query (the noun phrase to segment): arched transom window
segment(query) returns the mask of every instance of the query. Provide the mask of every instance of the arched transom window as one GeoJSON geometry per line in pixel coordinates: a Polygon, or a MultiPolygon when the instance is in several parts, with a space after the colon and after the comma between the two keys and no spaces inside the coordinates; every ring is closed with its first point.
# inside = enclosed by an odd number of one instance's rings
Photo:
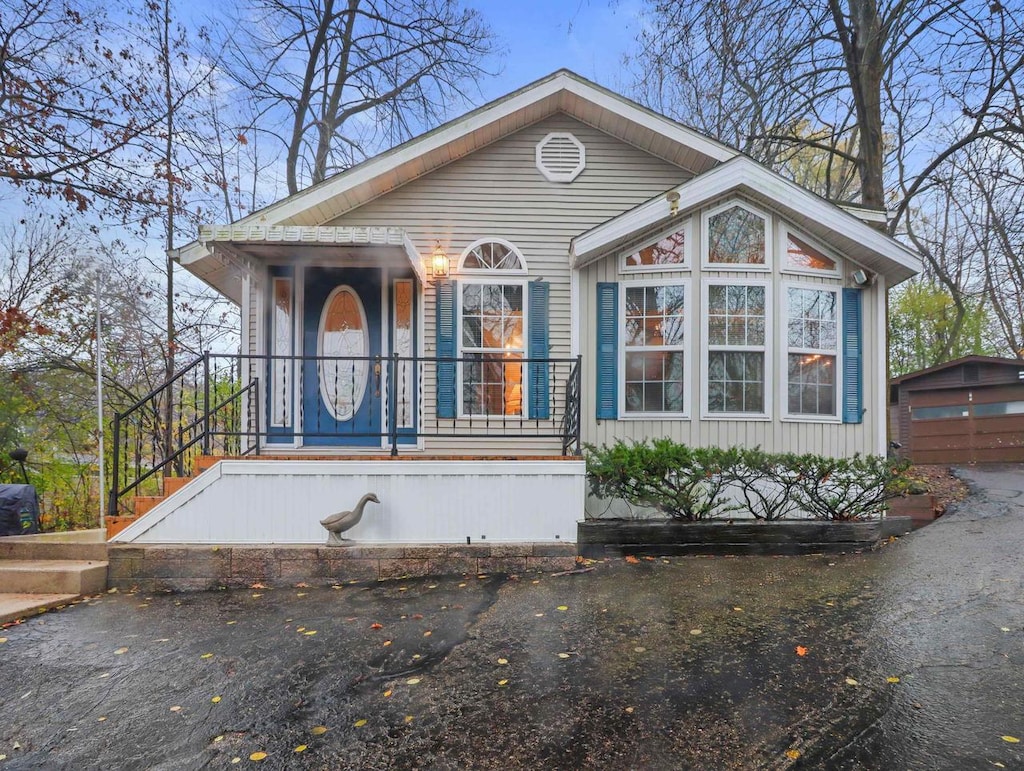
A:
{"type": "Polygon", "coordinates": [[[463,254],[459,266],[459,271],[526,273],[526,263],[519,251],[510,243],[501,239],[484,239],[470,245],[463,254]]]}

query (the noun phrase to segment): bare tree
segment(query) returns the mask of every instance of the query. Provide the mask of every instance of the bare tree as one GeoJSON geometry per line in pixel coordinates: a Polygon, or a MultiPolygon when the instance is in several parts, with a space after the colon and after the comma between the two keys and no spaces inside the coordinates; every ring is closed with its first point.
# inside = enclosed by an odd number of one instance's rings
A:
{"type": "Polygon", "coordinates": [[[285,149],[285,170],[288,193],[294,193],[356,163],[372,151],[390,146],[437,121],[466,97],[466,89],[486,74],[485,63],[496,50],[492,34],[476,11],[462,8],[453,0],[256,0],[253,17],[235,28],[233,73],[249,92],[259,108],[256,127],[278,137],[285,149]]]}

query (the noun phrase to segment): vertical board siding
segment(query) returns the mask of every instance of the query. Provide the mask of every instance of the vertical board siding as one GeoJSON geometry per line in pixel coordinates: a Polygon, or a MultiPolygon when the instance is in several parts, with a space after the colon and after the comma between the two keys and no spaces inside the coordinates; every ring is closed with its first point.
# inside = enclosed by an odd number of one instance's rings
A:
{"type": "MultiPolygon", "coordinates": [[[[884,367],[885,339],[879,339],[876,323],[862,323],[862,362],[864,422],[857,424],[829,423],[782,419],[786,380],[784,338],[785,333],[783,287],[788,283],[842,287],[843,279],[787,274],[781,271],[777,254],[771,272],[707,271],[701,269],[700,211],[677,215],[681,223],[688,215],[693,217],[692,269],[686,271],[621,273],[619,251],[580,270],[580,350],[584,352],[582,430],[583,441],[600,446],[622,440],[637,441],[664,436],[694,446],[744,446],[782,452],[809,452],[838,456],[877,453],[873,416],[886,409],[887,394],[873,387],[880,366],[884,367]],[[690,309],[695,315],[685,366],[693,368],[691,420],[641,419],[597,420],[595,416],[599,387],[596,358],[599,312],[596,306],[600,284],[636,279],[670,279],[681,278],[690,279],[690,309]],[[703,279],[768,279],[772,292],[772,339],[770,369],[773,379],[771,420],[701,420],[701,348],[705,343],[703,325],[699,316],[703,304],[703,279]]],[[[884,313],[884,298],[875,286],[862,291],[862,319],[875,319],[874,314],[884,313]]],[[[842,399],[842,380],[837,385],[837,398],[842,399]]],[[[726,198],[722,198],[705,208],[712,208],[726,198]]]]}
{"type": "Polygon", "coordinates": [[[318,521],[338,511],[351,509],[367,491],[376,492],[381,504],[366,504],[362,521],[344,535],[363,543],[465,543],[467,537],[488,542],[575,542],[577,523],[583,519],[585,492],[585,463],[561,460],[528,462],[451,461],[223,461],[207,474],[218,474],[190,496],[187,487],[123,532],[124,541],[137,543],[296,544],[323,544],[328,534],[318,521]]]}

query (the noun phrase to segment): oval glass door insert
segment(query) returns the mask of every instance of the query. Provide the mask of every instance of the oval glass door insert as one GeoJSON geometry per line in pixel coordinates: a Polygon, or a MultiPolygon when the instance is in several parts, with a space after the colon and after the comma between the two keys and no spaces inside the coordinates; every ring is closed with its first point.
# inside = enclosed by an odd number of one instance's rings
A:
{"type": "Polygon", "coordinates": [[[339,286],[331,292],[324,305],[320,322],[318,341],[318,356],[323,357],[343,357],[339,359],[321,359],[318,364],[320,391],[321,397],[329,412],[336,421],[349,421],[358,409],[365,394],[369,364],[369,331],[364,308],[357,294],[348,286],[339,286]]]}

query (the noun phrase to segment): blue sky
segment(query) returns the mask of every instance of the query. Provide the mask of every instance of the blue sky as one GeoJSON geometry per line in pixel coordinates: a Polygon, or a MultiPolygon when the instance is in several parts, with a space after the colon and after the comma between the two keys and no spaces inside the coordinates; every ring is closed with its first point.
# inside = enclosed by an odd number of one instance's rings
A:
{"type": "Polygon", "coordinates": [[[643,4],[638,0],[515,0],[511,2],[484,0],[466,3],[477,9],[498,35],[507,50],[504,70],[499,77],[481,84],[485,99],[489,101],[562,67],[568,68],[609,88],[622,91],[627,84],[621,65],[622,55],[629,51],[640,28],[639,11],[643,4]]]}

